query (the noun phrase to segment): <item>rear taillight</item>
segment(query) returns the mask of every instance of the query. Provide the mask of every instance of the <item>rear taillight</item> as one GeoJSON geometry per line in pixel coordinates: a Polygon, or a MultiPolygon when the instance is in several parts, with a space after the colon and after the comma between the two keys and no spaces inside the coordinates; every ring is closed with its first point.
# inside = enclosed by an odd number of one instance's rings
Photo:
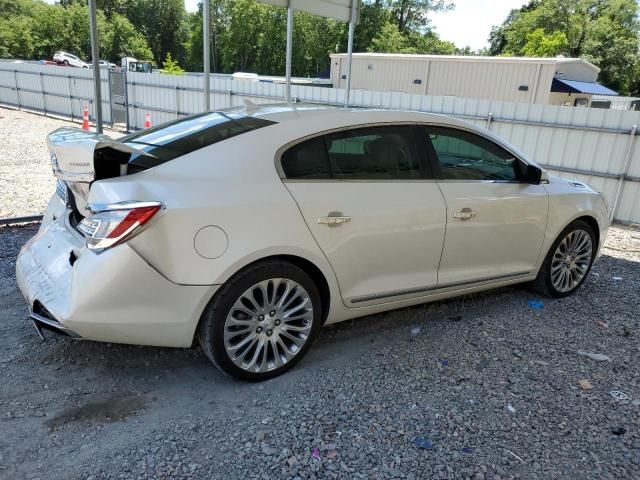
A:
{"type": "Polygon", "coordinates": [[[125,242],[138,234],[148,225],[150,220],[164,207],[158,202],[124,202],[110,205],[89,205],[88,209],[94,213],[90,216],[85,218],[79,223],[77,229],[86,237],[87,248],[98,252],[125,242]]]}

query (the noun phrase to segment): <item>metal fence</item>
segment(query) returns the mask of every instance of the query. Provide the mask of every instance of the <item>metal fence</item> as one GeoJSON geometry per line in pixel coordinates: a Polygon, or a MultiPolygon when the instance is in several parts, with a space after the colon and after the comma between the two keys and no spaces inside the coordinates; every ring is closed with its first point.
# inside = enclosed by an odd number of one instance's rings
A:
{"type": "MultiPolygon", "coordinates": [[[[640,223],[640,149],[636,147],[640,112],[632,111],[592,109],[447,97],[438,97],[389,92],[353,91],[351,97],[352,106],[415,110],[456,116],[493,131],[519,148],[529,157],[563,177],[583,181],[604,194],[613,208],[616,220],[627,223],[640,223]]],[[[82,116],[82,105],[88,104],[92,116],[92,71],[82,69],[0,62],[0,104],[78,119],[82,116]]],[[[199,76],[170,76],[158,74],[127,73],[127,98],[129,127],[136,130],[143,127],[146,112],[150,114],[153,125],[202,111],[203,78],[199,76]]],[[[246,98],[255,103],[278,103],[284,101],[285,84],[233,80],[226,76],[211,75],[211,109],[240,106],[246,98]]],[[[308,86],[292,85],[292,100],[340,106],[344,103],[345,90],[308,86]]],[[[106,123],[111,123],[108,71],[103,71],[103,108],[106,123]]]]}

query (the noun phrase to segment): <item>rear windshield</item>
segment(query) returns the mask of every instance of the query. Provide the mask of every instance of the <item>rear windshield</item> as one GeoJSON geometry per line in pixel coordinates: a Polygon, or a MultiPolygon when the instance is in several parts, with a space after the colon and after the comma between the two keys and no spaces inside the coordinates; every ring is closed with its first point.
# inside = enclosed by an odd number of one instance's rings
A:
{"type": "Polygon", "coordinates": [[[122,138],[120,142],[139,150],[141,154],[132,154],[128,164],[144,169],[149,168],[241,134],[274,124],[275,122],[259,118],[250,117],[241,112],[209,112],[188,117],[147,129],[122,138]]]}

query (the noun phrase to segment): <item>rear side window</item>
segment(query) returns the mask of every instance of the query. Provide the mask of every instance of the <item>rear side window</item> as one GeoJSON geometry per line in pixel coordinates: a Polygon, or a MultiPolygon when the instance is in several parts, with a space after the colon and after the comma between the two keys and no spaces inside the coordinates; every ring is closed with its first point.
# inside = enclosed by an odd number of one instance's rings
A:
{"type": "Polygon", "coordinates": [[[327,141],[328,155],[333,178],[344,179],[416,179],[421,177],[418,155],[416,149],[413,128],[404,126],[386,126],[353,130],[327,135],[327,141]]]}
{"type": "Polygon", "coordinates": [[[324,136],[321,136],[296,145],[285,152],[281,158],[281,164],[287,178],[310,179],[327,179],[331,178],[331,174],[324,136]]]}
{"type": "Polygon", "coordinates": [[[128,163],[141,168],[149,168],[214,144],[248,132],[274,124],[275,122],[259,118],[251,117],[239,112],[210,112],[184,118],[133,134],[122,138],[120,142],[139,150],[141,154],[133,154],[128,163]]]}
{"type": "Polygon", "coordinates": [[[409,126],[385,126],[383,127],[370,127],[334,133],[312,139],[294,146],[283,154],[281,161],[282,168],[287,178],[294,179],[342,179],[346,180],[373,179],[418,179],[422,176],[418,154],[415,143],[413,127],[409,126]]]}

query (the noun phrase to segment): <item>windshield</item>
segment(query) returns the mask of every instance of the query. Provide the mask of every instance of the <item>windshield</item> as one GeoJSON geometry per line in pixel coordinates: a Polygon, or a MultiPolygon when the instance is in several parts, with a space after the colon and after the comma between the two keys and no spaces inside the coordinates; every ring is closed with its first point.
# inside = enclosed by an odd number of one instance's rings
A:
{"type": "Polygon", "coordinates": [[[132,154],[129,163],[141,168],[149,168],[241,134],[274,124],[275,122],[263,119],[251,117],[242,112],[209,112],[188,117],[135,133],[122,138],[119,142],[131,146],[142,153],[132,154]]]}

